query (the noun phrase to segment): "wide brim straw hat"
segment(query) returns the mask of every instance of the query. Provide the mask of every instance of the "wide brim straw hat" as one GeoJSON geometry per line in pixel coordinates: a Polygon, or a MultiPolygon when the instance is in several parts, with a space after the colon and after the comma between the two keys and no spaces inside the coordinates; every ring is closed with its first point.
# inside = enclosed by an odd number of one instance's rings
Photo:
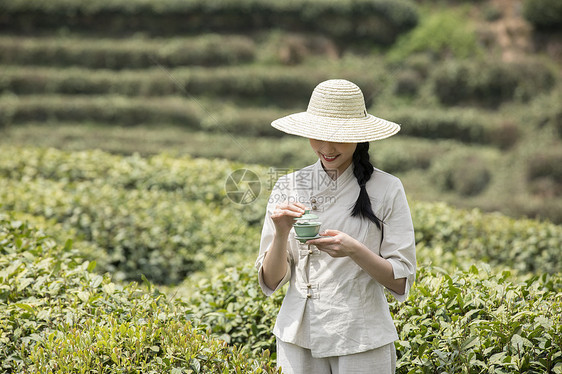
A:
{"type": "Polygon", "coordinates": [[[340,143],[359,143],[385,139],[400,131],[400,125],[367,113],[363,93],[357,85],[349,81],[341,79],[331,79],[318,84],[313,92],[306,112],[292,114],[273,121],[272,126],[286,133],[318,140],[340,143]]]}

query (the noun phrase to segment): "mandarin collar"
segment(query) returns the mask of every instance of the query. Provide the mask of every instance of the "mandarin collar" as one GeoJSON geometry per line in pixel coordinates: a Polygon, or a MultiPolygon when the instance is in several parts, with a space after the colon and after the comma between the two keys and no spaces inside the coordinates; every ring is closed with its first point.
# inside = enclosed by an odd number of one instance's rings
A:
{"type": "Polygon", "coordinates": [[[318,194],[327,191],[340,191],[347,184],[348,184],[352,177],[354,177],[353,172],[353,163],[350,164],[342,174],[338,176],[337,180],[333,180],[323,167],[320,159],[319,158],[313,166],[314,174],[316,178],[316,182],[313,188],[314,194],[318,194]]]}

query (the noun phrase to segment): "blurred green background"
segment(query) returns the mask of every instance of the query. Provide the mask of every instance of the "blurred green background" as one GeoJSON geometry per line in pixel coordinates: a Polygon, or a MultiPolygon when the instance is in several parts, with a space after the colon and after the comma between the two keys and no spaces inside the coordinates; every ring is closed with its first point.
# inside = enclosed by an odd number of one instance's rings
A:
{"type": "Polygon", "coordinates": [[[331,78],[345,78],[356,82],[364,91],[370,113],[403,124],[400,136],[370,145],[375,166],[401,177],[411,199],[429,201],[444,201],[460,207],[478,207],[486,211],[499,211],[515,217],[531,217],[562,223],[562,23],[560,0],[415,1],[411,0],[299,1],[248,0],[82,1],[13,0],[0,2],[0,144],[54,147],[69,150],[100,149],[120,154],[152,155],[162,152],[208,158],[221,158],[279,168],[301,168],[315,160],[306,140],[287,136],[270,127],[271,120],[306,108],[311,91],[320,81],[331,78]]]}

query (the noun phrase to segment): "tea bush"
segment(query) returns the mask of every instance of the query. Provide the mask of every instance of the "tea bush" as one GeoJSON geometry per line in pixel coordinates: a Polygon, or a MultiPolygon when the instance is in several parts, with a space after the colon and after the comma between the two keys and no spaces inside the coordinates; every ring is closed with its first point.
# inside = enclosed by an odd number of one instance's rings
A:
{"type": "Polygon", "coordinates": [[[430,167],[434,159],[439,158],[449,150],[449,147],[459,147],[459,144],[449,145],[446,141],[436,145],[433,141],[404,137],[389,139],[388,142],[382,142],[373,146],[371,153],[371,161],[375,167],[390,173],[398,173],[410,170],[419,169],[425,170],[430,167]],[[403,152],[406,148],[409,152],[403,152]]]}
{"type": "Polygon", "coordinates": [[[173,303],[148,284],[148,290],[142,289],[133,283],[123,286],[112,282],[109,276],[92,273],[95,263],[83,262],[68,241],[64,247],[57,246],[52,239],[25,223],[0,214],[0,367],[2,371],[27,373],[86,372],[112,373],[117,372],[170,372],[174,373],[193,372],[246,372],[275,373],[267,355],[254,355],[257,359],[241,354],[239,350],[207,336],[204,330],[188,322],[189,309],[179,303],[173,303]]]}
{"type": "Polygon", "coordinates": [[[560,149],[556,149],[548,152],[537,154],[531,157],[528,162],[528,176],[531,180],[544,177],[552,178],[557,184],[562,184],[562,153],[560,149]]]}
{"type": "MultiPolygon", "coordinates": [[[[383,111],[385,115],[402,125],[401,134],[426,139],[451,139],[466,143],[488,144],[503,149],[507,149],[515,145],[521,136],[521,132],[518,124],[507,120],[502,120],[488,112],[480,111],[470,108],[461,108],[433,109],[411,106],[398,109],[382,108],[378,112],[383,111]]],[[[373,107],[373,112],[377,108],[373,107]]]]}
{"type": "Polygon", "coordinates": [[[177,35],[181,33],[202,33],[212,30],[216,32],[242,32],[276,28],[288,30],[310,30],[348,41],[363,39],[385,44],[392,43],[397,35],[414,27],[418,20],[417,8],[414,3],[408,0],[363,0],[339,2],[335,3],[328,0],[304,1],[244,0],[227,2],[195,0],[185,1],[167,0],[152,4],[141,0],[127,1],[99,1],[94,4],[80,2],[33,0],[35,1],[21,1],[17,0],[3,3],[1,9],[4,17],[0,18],[0,27],[23,31],[34,31],[56,29],[63,25],[74,30],[86,30],[116,35],[140,31],[154,35],[177,35]]]}
{"type": "MultiPolygon", "coordinates": [[[[271,330],[283,293],[265,299],[257,285],[255,270],[249,266],[222,272],[200,284],[188,304],[168,302],[157,290],[144,291],[131,284],[121,287],[107,277],[91,273],[94,264],[80,261],[69,244],[61,251],[43,233],[32,230],[24,223],[3,218],[0,227],[2,291],[0,301],[6,304],[1,337],[4,368],[17,370],[25,367],[31,373],[36,368],[79,370],[86,368],[108,372],[120,370],[170,370],[174,368],[191,368],[194,372],[240,366],[246,370],[270,372],[269,357],[261,352],[268,348],[275,349],[271,330]],[[229,348],[215,340],[200,336],[203,328],[239,347],[229,348]],[[193,328],[185,319],[191,312],[197,327],[193,328]]],[[[508,272],[496,273],[479,264],[468,270],[445,274],[437,269],[421,267],[408,301],[402,304],[392,303],[391,310],[397,323],[400,339],[396,344],[398,353],[398,373],[418,373],[455,368],[460,371],[486,373],[489,366],[507,373],[530,372],[557,372],[562,364],[561,350],[562,280],[559,276],[524,277],[516,281],[508,272]]]]}
{"type": "Polygon", "coordinates": [[[144,124],[164,123],[178,125],[188,128],[197,128],[203,111],[200,104],[192,100],[186,100],[180,97],[152,98],[131,98],[109,95],[98,96],[35,95],[31,96],[10,96],[0,101],[1,127],[33,121],[44,122],[49,121],[66,122],[73,121],[78,123],[86,121],[125,126],[144,124]]]}
{"type": "Polygon", "coordinates": [[[423,83],[423,80],[420,74],[412,69],[401,71],[397,74],[395,83],[394,92],[398,95],[412,97],[416,95],[420,89],[423,83]]]}
{"type": "Polygon", "coordinates": [[[256,242],[260,239],[258,229],[247,226],[238,213],[203,202],[190,202],[183,199],[181,194],[150,190],[135,190],[119,189],[106,185],[101,181],[67,184],[37,179],[22,186],[20,182],[0,182],[3,209],[25,212],[55,220],[69,230],[74,229],[79,238],[100,248],[99,260],[106,270],[114,272],[116,279],[140,279],[142,273],[155,283],[177,283],[190,273],[201,269],[208,260],[229,252],[243,249],[248,241],[256,242]]]}
{"type": "Polygon", "coordinates": [[[500,214],[484,213],[476,209],[470,210],[455,209],[442,203],[433,204],[417,202],[411,208],[416,234],[416,243],[432,250],[425,254],[426,260],[433,261],[433,265],[451,269],[464,266],[476,260],[484,261],[495,267],[515,269],[524,273],[543,274],[556,274],[562,272],[562,265],[559,254],[562,247],[562,226],[528,219],[513,219],[500,214]]]}
{"type": "MultiPolygon", "coordinates": [[[[137,190],[174,198],[178,197],[187,204],[207,204],[208,209],[224,209],[240,215],[247,224],[256,225],[256,214],[263,215],[263,207],[258,205],[265,202],[278,175],[277,170],[257,165],[245,164],[218,159],[194,159],[189,156],[175,157],[165,154],[160,154],[148,157],[142,157],[137,154],[129,156],[113,155],[99,150],[68,152],[52,149],[9,147],[4,147],[5,152],[0,153],[0,176],[15,181],[45,180],[73,188],[78,184],[102,184],[116,191],[137,190]],[[240,169],[249,169],[258,175],[263,184],[259,204],[238,205],[234,203],[226,194],[225,183],[230,173],[240,169]]],[[[286,173],[288,168],[280,171],[286,173]]]]}
{"type": "Polygon", "coordinates": [[[316,160],[316,156],[310,148],[307,139],[289,136],[277,137],[262,137],[257,143],[255,137],[225,132],[191,131],[171,126],[139,126],[128,128],[92,123],[77,124],[71,123],[56,123],[56,133],[50,123],[29,123],[10,127],[4,132],[5,137],[0,139],[0,143],[29,147],[33,146],[50,147],[66,151],[80,151],[90,149],[97,149],[115,154],[126,155],[139,154],[146,157],[164,152],[178,157],[189,155],[195,158],[224,159],[249,165],[257,162],[275,168],[291,168],[311,164],[316,160]],[[275,152],[270,151],[275,147],[275,152]]]}
{"type": "Polygon", "coordinates": [[[529,198],[520,198],[513,201],[512,209],[525,214],[529,217],[536,217],[536,219],[547,219],[557,223],[562,222],[562,198],[558,197],[552,197],[554,191],[559,191],[559,185],[553,185],[550,180],[546,179],[544,185],[539,181],[531,182],[527,189],[532,193],[537,195],[529,198]],[[551,197],[543,198],[546,196],[550,196],[551,197]]]}
{"type": "Polygon", "coordinates": [[[0,63],[8,65],[56,66],[60,67],[75,66],[92,69],[140,69],[153,67],[157,64],[168,67],[191,65],[213,66],[218,65],[231,65],[249,62],[255,60],[256,46],[254,41],[248,37],[229,35],[216,35],[210,34],[198,37],[176,38],[141,38],[124,40],[120,39],[106,39],[69,37],[63,38],[0,36],[0,47],[3,52],[0,56],[0,63]]]}
{"type": "Polygon", "coordinates": [[[562,5],[559,1],[553,0],[525,0],[523,4],[523,13],[526,19],[538,29],[547,31],[559,29],[562,25],[562,5]]]}
{"type": "Polygon", "coordinates": [[[119,323],[110,315],[103,323],[87,321],[81,330],[72,330],[66,334],[58,334],[48,340],[40,347],[35,346],[29,355],[27,372],[88,372],[88,370],[104,373],[137,372],[148,373],[259,373],[280,373],[269,360],[268,353],[262,353],[257,360],[242,353],[235,347],[228,346],[224,341],[206,337],[188,322],[180,322],[172,321],[155,325],[152,321],[147,322],[148,326],[136,326],[131,323],[119,323]]]}
{"type": "Polygon", "coordinates": [[[489,157],[484,157],[473,150],[468,151],[458,151],[444,156],[433,163],[431,170],[434,182],[442,191],[454,191],[463,196],[474,196],[479,194],[484,191],[490,182],[492,177],[493,162],[496,155],[489,157]]]}
{"type": "Polygon", "coordinates": [[[5,75],[0,82],[0,89],[6,93],[0,100],[0,127],[29,122],[93,122],[126,126],[142,124],[161,124],[176,125],[195,130],[216,130],[251,135],[282,136],[283,132],[270,128],[271,121],[284,115],[299,105],[298,111],[303,110],[302,105],[308,101],[310,93],[318,82],[335,75],[352,80],[362,87],[366,97],[373,99],[380,93],[381,87],[374,82],[385,74],[382,70],[373,71],[370,76],[327,66],[321,69],[312,66],[297,73],[286,67],[274,68],[253,68],[239,67],[177,69],[166,71],[158,68],[122,71],[93,70],[78,68],[59,69],[45,68],[11,67],[5,69],[5,75]],[[252,99],[266,105],[248,104],[252,99]],[[234,101],[238,104],[235,108],[229,101],[234,101]]]}
{"type": "Polygon", "coordinates": [[[19,166],[8,159],[2,172],[9,175],[10,179],[0,179],[0,190],[2,209],[29,213],[59,222],[68,230],[74,230],[80,239],[99,249],[97,260],[104,269],[115,273],[115,279],[140,279],[142,273],[156,283],[178,283],[187,275],[202,268],[204,263],[210,259],[241,250],[250,250],[246,243],[259,241],[259,229],[248,224],[259,220],[254,206],[226,209],[226,205],[235,205],[225,197],[224,184],[231,169],[229,164],[218,162],[194,161],[191,165],[178,163],[166,158],[152,159],[152,166],[138,158],[109,165],[116,157],[97,158],[95,151],[85,160],[85,154],[75,160],[58,152],[44,152],[45,159],[26,160],[19,166]],[[212,179],[209,169],[221,174],[212,179]],[[143,173],[143,168],[149,168],[151,172],[143,173]],[[197,186],[206,186],[210,189],[204,190],[197,186]],[[43,173],[48,179],[34,173],[43,173]]]}
{"type": "MultiPolygon", "coordinates": [[[[142,157],[137,154],[129,156],[114,155],[98,150],[67,152],[55,149],[10,147],[3,147],[4,152],[0,152],[0,176],[13,180],[30,181],[37,179],[43,179],[68,185],[79,183],[102,181],[106,185],[116,189],[144,190],[177,193],[187,201],[199,201],[229,204],[224,189],[224,183],[228,175],[235,170],[250,165],[222,160],[194,159],[188,156],[178,157],[162,154],[149,157],[142,157]]],[[[266,168],[253,165],[255,172],[261,174],[267,172],[266,168]]]]}
{"type": "Polygon", "coordinates": [[[497,126],[494,119],[485,113],[474,111],[476,110],[457,108],[441,109],[432,109],[412,107],[405,107],[398,109],[389,109],[384,111],[384,115],[396,122],[402,125],[401,133],[410,136],[421,137],[427,139],[452,139],[467,143],[494,144],[493,135],[497,130],[497,126]]]}
{"type": "Polygon", "coordinates": [[[527,163],[527,178],[532,186],[533,184],[537,190],[536,192],[544,194],[547,196],[562,196],[562,152],[558,149],[550,150],[546,149],[539,153],[535,154],[530,157],[527,163]]]}
{"type": "MultiPolygon", "coordinates": [[[[225,98],[244,99],[256,99],[260,102],[275,103],[278,107],[300,105],[307,102],[312,91],[319,82],[329,78],[333,74],[340,74],[339,70],[326,66],[321,68],[312,66],[296,70],[286,67],[274,67],[240,66],[212,68],[199,67],[164,70],[156,66],[149,69],[112,71],[99,69],[94,70],[75,67],[71,68],[6,67],[0,87],[3,91],[19,95],[51,94],[56,95],[115,95],[135,97],[162,96],[184,96],[192,99],[196,97],[219,97],[222,102],[225,98]]],[[[344,78],[350,79],[363,88],[365,96],[372,98],[378,94],[375,82],[383,79],[384,71],[372,69],[372,73],[368,75],[348,71],[342,72],[344,78]]]]}
{"type": "Polygon", "coordinates": [[[549,136],[555,139],[562,139],[562,108],[559,103],[562,101],[562,90],[556,90],[550,95],[541,95],[527,105],[526,109],[522,117],[522,121],[524,121],[533,127],[537,131],[546,130],[549,136]]]}
{"type": "Polygon", "coordinates": [[[522,132],[520,128],[516,122],[509,120],[502,121],[489,133],[488,138],[489,141],[503,150],[507,150],[511,148],[516,145],[521,137],[522,132]]]}
{"type": "MultiPolygon", "coordinates": [[[[407,301],[402,304],[392,302],[390,306],[401,338],[396,343],[398,355],[397,373],[457,372],[488,373],[490,367],[505,373],[529,372],[533,373],[556,372],[562,368],[561,348],[562,282],[560,275],[528,277],[515,281],[508,272],[494,273],[484,264],[472,267],[467,271],[457,271],[447,274],[436,268],[421,268],[418,272],[418,278],[407,301]]],[[[196,315],[218,336],[243,346],[248,350],[257,353],[266,348],[275,351],[275,339],[271,332],[283,295],[282,291],[269,298],[264,297],[257,283],[255,269],[246,266],[225,274],[220,274],[200,284],[197,293],[189,300],[189,304],[194,306],[196,315]]]]}
{"type": "MultiPolygon", "coordinates": [[[[214,335],[232,344],[241,347],[255,355],[259,355],[264,349],[275,353],[275,340],[272,334],[275,318],[284,296],[284,291],[278,292],[269,298],[264,296],[258,284],[255,271],[251,266],[245,265],[222,272],[201,281],[196,285],[194,293],[187,302],[193,309],[194,314],[201,325],[207,326],[214,335]]],[[[274,353],[273,358],[277,357],[274,353]]]]}
{"type": "MultiPolygon", "coordinates": [[[[126,157],[111,155],[101,151],[79,152],[66,152],[50,149],[5,148],[0,155],[0,209],[25,212],[59,222],[68,231],[74,230],[78,237],[96,248],[100,248],[97,260],[100,267],[116,272],[115,278],[139,279],[141,272],[155,282],[177,283],[192,272],[201,269],[209,259],[219,259],[227,265],[236,265],[234,253],[252,254],[258,242],[266,202],[274,182],[290,169],[269,169],[217,160],[178,158],[162,155],[145,158],[137,156],[126,157]],[[226,196],[225,182],[230,172],[247,167],[259,177],[262,190],[257,200],[251,204],[237,205],[226,196]]],[[[436,265],[451,268],[478,258],[494,265],[511,267],[522,271],[555,273],[561,270],[558,248],[562,247],[562,234],[559,226],[530,220],[515,220],[499,214],[486,214],[476,210],[458,210],[443,204],[428,204],[412,202],[412,212],[418,243],[434,249],[436,265]]],[[[427,148],[409,147],[424,155],[427,148]]],[[[380,150],[383,156],[393,148],[389,146],[388,151],[380,150]]]]}
{"type": "MultiPolygon", "coordinates": [[[[171,369],[175,367],[211,368],[218,363],[207,356],[204,346],[237,362],[263,368],[276,357],[262,356],[263,349],[275,349],[271,330],[283,293],[265,299],[260,290],[251,264],[256,255],[267,192],[247,206],[238,206],[225,197],[224,181],[229,172],[247,166],[223,161],[197,160],[160,155],[148,158],[115,156],[100,151],[73,152],[5,147],[0,155],[0,208],[37,216],[59,237],[52,239],[14,219],[0,219],[0,302],[7,319],[0,319],[0,349],[7,356],[0,359],[7,368],[38,367],[78,369],[90,365],[101,371],[124,367],[141,370],[171,369]],[[119,286],[106,275],[93,272],[92,254],[96,254],[97,267],[114,272],[113,279],[142,279],[142,274],[160,283],[178,282],[200,268],[208,271],[186,302],[170,302],[147,282],[148,293],[133,285],[119,286]],[[76,252],[69,243],[61,247],[67,233],[76,233],[77,248],[87,248],[87,252],[76,252]],[[205,329],[237,349],[198,336],[205,329]],[[247,266],[227,268],[244,262],[247,266]]],[[[411,208],[416,234],[420,270],[409,300],[404,304],[390,304],[401,334],[398,347],[400,372],[433,372],[448,368],[483,373],[489,365],[504,372],[560,370],[561,268],[559,250],[562,246],[562,227],[532,220],[515,220],[501,215],[454,209],[444,204],[412,202],[411,208]],[[511,269],[514,275],[500,272],[511,269]]],[[[264,168],[252,167],[262,182],[277,176],[264,168]]]]}
{"type": "Polygon", "coordinates": [[[10,97],[0,101],[0,128],[19,125],[31,122],[52,123],[74,123],[82,126],[93,123],[102,123],[106,126],[121,126],[154,125],[177,126],[181,129],[214,132],[222,135],[227,134],[232,138],[237,136],[262,135],[279,138],[285,134],[267,125],[274,119],[287,114],[286,110],[253,107],[239,109],[233,114],[232,106],[207,100],[186,99],[176,96],[160,98],[135,98],[109,95],[84,97],[86,96],[31,95],[33,96],[10,97]]]}
{"type": "Polygon", "coordinates": [[[398,62],[406,60],[411,56],[421,52],[425,54],[429,54],[433,60],[438,60],[449,57],[462,58],[467,58],[481,55],[482,51],[479,46],[474,32],[466,21],[466,16],[462,12],[449,10],[426,15],[422,17],[419,26],[407,33],[399,37],[397,41],[392,47],[388,55],[388,60],[392,62],[398,62]]]}
{"type": "Polygon", "coordinates": [[[498,274],[492,273],[483,266],[472,266],[469,271],[444,274],[437,269],[423,268],[418,271],[418,279],[407,302],[402,304],[394,303],[391,308],[401,338],[396,343],[398,355],[397,373],[459,372],[468,373],[487,373],[491,372],[514,373],[555,373],[562,370],[562,320],[562,279],[559,274],[552,276],[545,275],[530,277],[520,281],[512,281],[508,271],[498,274]]]}
{"type": "Polygon", "coordinates": [[[449,61],[438,66],[432,72],[433,91],[442,103],[447,105],[470,104],[482,105],[489,107],[496,107],[506,101],[515,100],[527,101],[544,92],[548,92],[555,84],[556,74],[546,65],[537,61],[525,61],[506,63],[493,60],[458,60],[456,61],[449,61]]]}

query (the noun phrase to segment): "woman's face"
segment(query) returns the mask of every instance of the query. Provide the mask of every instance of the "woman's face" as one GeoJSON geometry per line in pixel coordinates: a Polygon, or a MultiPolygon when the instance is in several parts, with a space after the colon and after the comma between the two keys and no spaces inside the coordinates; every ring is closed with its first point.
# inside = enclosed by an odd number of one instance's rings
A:
{"type": "Polygon", "coordinates": [[[356,143],[340,143],[330,142],[312,139],[308,139],[312,148],[320,159],[325,169],[330,170],[337,170],[337,174],[341,175],[352,162],[352,158],[357,145],[356,143]]]}

